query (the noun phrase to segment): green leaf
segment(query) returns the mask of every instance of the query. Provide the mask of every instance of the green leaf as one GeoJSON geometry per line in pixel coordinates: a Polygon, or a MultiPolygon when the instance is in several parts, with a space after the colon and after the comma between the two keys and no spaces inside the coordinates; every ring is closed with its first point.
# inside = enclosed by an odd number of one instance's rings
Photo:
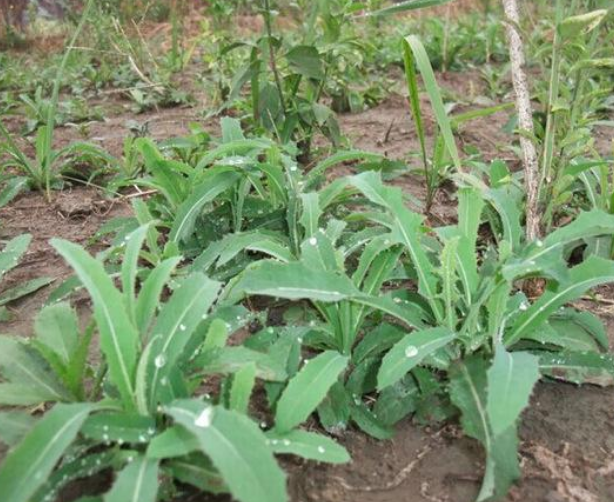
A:
{"type": "Polygon", "coordinates": [[[378,17],[390,15],[408,11],[425,8],[437,6],[445,4],[452,0],[406,0],[398,3],[392,6],[386,7],[369,13],[370,16],[376,16],[378,17]]]}
{"type": "Polygon", "coordinates": [[[134,459],[120,472],[111,489],[104,497],[104,502],[155,502],[157,499],[158,488],[159,484],[158,475],[159,464],[157,460],[143,456],[139,456],[134,459]]]}
{"type": "Polygon", "coordinates": [[[0,403],[10,405],[33,405],[48,401],[59,401],[68,400],[68,393],[48,367],[45,361],[30,347],[16,339],[5,336],[0,336],[0,367],[3,378],[11,383],[0,383],[0,403]]]}
{"type": "Polygon", "coordinates": [[[413,55],[413,60],[409,63],[415,62],[421,74],[439,127],[445,144],[449,154],[452,159],[457,170],[461,172],[461,163],[449,118],[444,105],[436,78],[433,71],[429,58],[423,45],[419,38],[413,35],[409,35],[404,41],[405,46],[410,48],[413,55]]]}
{"type": "Polygon", "coordinates": [[[77,245],[63,240],[54,239],[50,242],[58,252],[73,268],[92,298],[94,309],[94,314],[100,335],[100,346],[106,357],[109,367],[109,375],[112,383],[116,385],[125,404],[131,409],[134,405],[134,378],[136,369],[137,347],[139,343],[139,335],[129,318],[123,302],[123,297],[116,288],[100,262],[89,255],[84,249],[77,245]]]}
{"type": "Polygon", "coordinates": [[[182,457],[200,449],[199,442],[197,438],[187,430],[180,426],[172,426],[159,435],[150,440],[147,452],[147,456],[154,459],[165,459],[178,457],[182,457]]]}
{"type": "Polygon", "coordinates": [[[202,491],[217,494],[229,492],[223,480],[218,471],[213,466],[210,460],[201,453],[197,453],[180,459],[175,459],[165,464],[165,468],[172,478],[176,479],[183,483],[191,485],[202,491]]]}
{"type": "Polygon", "coordinates": [[[17,445],[31,430],[38,420],[29,413],[21,411],[6,411],[4,412],[0,412],[0,440],[10,447],[17,445]]]}
{"type": "Polygon", "coordinates": [[[305,230],[304,236],[305,240],[313,235],[318,231],[319,225],[319,220],[322,214],[319,203],[319,197],[317,193],[300,194],[303,209],[301,217],[299,221],[305,230]]]}
{"type": "Polygon", "coordinates": [[[346,449],[331,439],[316,433],[299,430],[294,430],[285,434],[281,434],[274,430],[266,433],[272,451],[277,454],[292,454],[310,460],[335,464],[348,463],[351,459],[346,449]]]}
{"type": "Polygon", "coordinates": [[[325,77],[323,66],[323,61],[318,51],[314,46],[302,45],[297,45],[287,52],[285,56],[292,70],[300,75],[312,79],[321,80],[325,77]]]}
{"type": "Polygon", "coordinates": [[[66,365],[68,364],[74,351],[78,344],[79,336],[79,328],[77,322],[76,314],[68,303],[63,302],[46,307],[42,309],[35,319],[34,328],[38,341],[59,356],[62,362],[66,365]]]}
{"type": "Polygon", "coordinates": [[[501,346],[497,346],[493,363],[487,373],[488,388],[487,395],[487,412],[492,429],[492,433],[496,436],[503,433],[511,427],[516,425],[517,420],[523,410],[528,406],[531,393],[540,376],[538,363],[539,359],[534,355],[524,352],[509,353],[501,346]]]}
{"type": "Polygon", "coordinates": [[[150,227],[150,225],[143,225],[131,233],[126,236],[124,241],[125,247],[125,251],[122,262],[121,273],[122,288],[124,300],[124,304],[132,321],[136,321],[135,320],[136,277],[138,269],[138,261],[140,256],[140,252],[150,227]]]}
{"type": "Polygon", "coordinates": [[[199,273],[193,273],[183,281],[181,285],[162,308],[152,332],[154,336],[161,335],[154,340],[149,356],[150,395],[150,406],[156,406],[161,396],[163,384],[169,380],[171,371],[175,368],[195,330],[207,315],[221,288],[221,284],[211,280],[199,273]]]}
{"type": "Polygon", "coordinates": [[[393,430],[375,416],[373,412],[368,408],[366,404],[359,399],[356,399],[351,404],[351,417],[361,430],[373,437],[380,440],[384,440],[392,438],[394,434],[393,430]]]}
{"type": "Polygon", "coordinates": [[[557,30],[563,40],[568,40],[578,36],[582,33],[588,33],[597,27],[607,15],[608,11],[604,9],[601,9],[583,14],[572,16],[565,19],[557,26],[557,30]]]}
{"type": "Polygon", "coordinates": [[[510,428],[497,436],[493,436],[490,425],[487,408],[487,362],[479,357],[474,356],[456,365],[451,372],[449,389],[451,401],[462,411],[461,423],[466,434],[480,441],[485,447],[487,456],[485,477],[478,498],[479,502],[502,496],[507,492],[513,481],[521,475],[517,455],[517,440],[515,427],[510,428]]]}
{"type": "Polygon", "coordinates": [[[135,311],[135,320],[137,328],[141,334],[146,334],[154,316],[156,309],[159,305],[160,301],[160,296],[165,286],[168,282],[173,272],[182,259],[181,257],[174,257],[163,261],[152,271],[142,285],[136,304],[135,311]]]}
{"type": "Polygon", "coordinates": [[[196,220],[205,205],[211,202],[219,195],[224,192],[236,183],[241,178],[238,173],[230,171],[221,171],[211,175],[200,185],[196,187],[188,199],[178,208],[177,215],[173,223],[169,237],[170,242],[180,242],[190,237],[193,232],[196,220]]]}
{"type": "Polygon", "coordinates": [[[257,369],[255,363],[250,363],[235,373],[230,390],[229,403],[229,409],[236,411],[243,414],[247,414],[248,410],[249,402],[256,380],[257,369]]]}
{"type": "Polygon", "coordinates": [[[323,400],[332,386],[338,379],[340,374],[346,369],[349,359],[333,351],[327,351],[306,362],[299,372],[288,384],[277,404],[275,431],[288,432],[305,421],[323,400]]]}
{"type": "Polygon", "coordinates": [[[247,269],[234,288],[247,294],[271,296],[294,300],[301,299],[309,299],[326,302],[333,302],[343,300],[358,294],[357,290],[349,278],[335,273],[322,270],[314,270],[298,262],[283,264],[267,261],[263,261],[252,266],[247,269]]]}
{"type": "Polygon", "coordinates": [[[614,357],[609,354],[600,354],[593,352],[568,352],[566,353],[543,353],[539,354],[539,369],[544,375],[554,379],[579,384],[589,384],[598,385],[604,387],[614,385],[614,357]]]}
{"type": "Polygon", "coordinates": [[[395,344],[393,348],[387,353],[382,362],[378,375],[378,390],[381,390],[399,381],[405,374],[418,365],[428,356],[452,341],[456,336],[453,332],[446,328],[440,327],[415,332],[408,335],[395,344]]]}
{"type": "Polygon", "coordinates": [[[155,433],[155,420],[151,417],[134,414],[115,412],[101,412],[90,416],[83,425],[81,431],[84,436],[104,443],[115,442],[120,444],[127,443],[146,443],[155,433]]]}
{"type": "Polygon", "coordinates": [[[26,251],[32,239],[31,234],[24,234],[10,240],[0,254],[0,277],[18,265],[20,259],[26,251]]]}
{"type": "Polygon", "coordinates": [[[165,410],[176,422],[187,429],[198,439],[201,449],[211,460],[222,476],[234,498],[242,502],[285,502],[287,498],[285,487],[285,475],[276,463],[271,452],[266,444],[266,438],[255,423],[241,414],[218,407],[214,407],[195,400],[183,400],[175,402],[165,410]]]}
{"type": "Polygon", "coordinates": [[[33,293],[50,284],[56,280],[48,277],[42,277],[40,278],[33,279],[3,292],[0,296],[0,306],[3,306],[33,293]]]}
{"type": "Polygon", "coordinates": [[[81,426],[94,407],[89,404],[72,404],[68,405],[58,404],[41,419],[19,445],[9,453],[0,470],[0,500],[14,502],[28,502],[30,498],[45,481],[79,432],[81,426]]]}
{"type": "Polygon", "coordinates": [[[570,270],[568,281],[557,285],[550,284],[546,292],[530,307],[517,317],[512,329],[504,337],[505,346],[511,346],[525,335],[540,328],[547,319],[565,304],[580,297],[587,291],[596,286],[614,281],[614,262],[596,257],[589,257],[586,261],[570,270]]]}
{"type": "Polygon", "coordinates": [[[24,177],[12,176],[6,183],[0,192],[0,208],[4,207],[23,191],[27,188],[28,184],[28,178],[24,177]]]}

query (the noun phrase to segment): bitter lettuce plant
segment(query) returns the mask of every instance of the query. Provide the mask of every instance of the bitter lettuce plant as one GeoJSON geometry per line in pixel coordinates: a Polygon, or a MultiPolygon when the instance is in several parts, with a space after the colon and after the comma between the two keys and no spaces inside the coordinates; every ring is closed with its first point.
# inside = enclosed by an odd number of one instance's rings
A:
{"type": "MultiPolygon", "coordinates": [[[[379,422],[373,410],[385,411],[384,416],[396,419],[417,410],[420,399],[429,399],[432,415],[449,416],[452,404],[461,414],[461,423],[466,433],[482,443],[487,453],[486,471],[479,501],[502,496],[519,475],[516,428],[520,414],[527,405],[535,383],[542,377],[578,383],[609,384],[614,380],[614,359],[607,353],[608,343],[603,325],[594,315],[567,306],[595,286],[614,281],[614,262],[593,256],[569,268],[568,256],[588,238],[614,233],[614,217],[598,211],[581,214],[575,222],[552,233],[542,241],[522,243],[519,217],[497,212],[505,232],[496,246],[483,247],[477,233],[487,204],[478,189],[466,187],[459,188],[458,225],[433,229],[425,226],[423,217],[406,208],[401,191],[384,185],[377,173],[364,173],[348,180],[380,211],[368,213],[371,221],[386,229],[379,246],[369,244],[356,270],[366,268],[365,256],[382,260],[391,249],[404,261],[405,275],[415,287],[399,288],[398,275],[384,268],[383,281],[396,289],[397,310],[383,304],[386,295],[373,300],[339,268],[331,270],[305,259],[292,263],[267,262],[253,264],[232,287],[247,293],[293,299],[307,299],[327,305],[320,317],[330,323],[326,310],[334,310],[351,320],[352,310],[367,305],[370,312],[379,312],[398,321],[398,340],[385,331],[365,334],[363,341],[377,354],[379,342],[386,354],[365,371],[363,391],[379,390],[380,396],[369,417],[372,423],[379,422]],[[523,279],[539,277],[548,281],[545,293],[539,298],[527,298],[518,286],[523,279]],[[390,399],[399,399],[396,410],[390,408],[390,399]]],[[[319,240],[313,243],[314,254],[325,256],[326,246],[319,240]]],[[[345,402],[335,396],[338,408],[345,402]]]]}
{"type": "Polygon", "coordinates": [[[117,289],[101,263],[76,244],[54,239],[53,246],[70,264],[93,300],[93,319],[82,333],[76,313],[65,303],[55,303],[43,309],[36,319],[34,338],[29,341],[0,337],[0,404],[18,409],[0,413],[0,437],[12,447],[0,470],[0,498],[14,502],[52,501],[69,482],[110,469],[118,473],[104,501],[138,500],[144,502],[170,498],[184,484],[215,493],[229,492],[238,500],[246,502],[286,501],[285,475],[274,460],[274,453],[292,453],[326,462],[347,462],[347,452],[330,439],[295,428],[309,415],[328,391],[330,377],[343,369],[346,361],[335,353],[324,355],[306,370],[297,373],[279,399],[275,425],[266,433],[247,416],[249,401],[257,378],[282,384],[287,380],[287,359],[292,343],[271,344],[268,351],[227,346],[228,335],[246,323],[248,315],[243,307],[217,303],[222,285],[199,273],[171,277],[181,258],[168,258],[144,275],[139,269],[139,257],[150,226],[142,226],[127,236],[119,278],[122,290],[117,289]],[[215,398],[206,393],[208,376],[221,375],[224,392],[215,398]],[[43,403],[54,405],[41,419],[17,408],[37,406],[43,403]],[[95,331],[99,335],[101,358],[93,361],[90,346],[95,331]],[[294,400],[301,392],[308,397],[297,404],[294,400]],[[320,384],[311,388],[314,376],[320,384]]]}

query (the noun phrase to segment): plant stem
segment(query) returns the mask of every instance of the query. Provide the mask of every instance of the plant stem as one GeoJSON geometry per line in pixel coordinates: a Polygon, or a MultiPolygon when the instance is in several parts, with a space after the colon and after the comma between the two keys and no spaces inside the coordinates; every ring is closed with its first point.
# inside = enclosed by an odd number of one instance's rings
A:
{"type": "Polygon", "coordinates": [[[263,14],[268,41],[270,64],[275,80],[279,95],[280,101],[284,115],[285,117],[286,111],[285,99],[284,97],[283,88],[276,62],[275,50],[272,41],[273,40],[271,19],[270,4],[270,0],[264,0],[264,10],[263,14]]]}
{"type": "Polygon", "coordinates": [[[508,40],[513,81],[516,98],[516,106],[519,120],[520,142],[523,151],[525,178],[525,188],[527,193],[526,212],[526,236],[528,241],[533,241],[539,238],[540,234],[539,201],[539,170],[537,152],[533,142],[534,130],[528,80],[525,70],[524,44],[520,32],[520,18],[517,0],[502,0],[505,16],[506,31],[508,40]]]}

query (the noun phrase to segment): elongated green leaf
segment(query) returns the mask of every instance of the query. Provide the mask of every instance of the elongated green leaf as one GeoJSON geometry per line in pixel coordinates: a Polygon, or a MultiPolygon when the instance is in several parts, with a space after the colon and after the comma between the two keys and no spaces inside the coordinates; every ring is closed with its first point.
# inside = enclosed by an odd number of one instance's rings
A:
{"type": "Polygon", "coordinates": [[[380,440],[384,440],[392,438],[394,434],[394,430],[377,418],[372,410],[368,408],[364,402],[360,400],[355,400],[350,403],[351,411],[351,418],[361,430],[373,437],[380,440]]]}
{"type": "Polygon", "coordinates": [[[387,353],[382,362],[378,375],[378,389],[381,390],[399,381],[406,373],[419,364],[428,356],[440,348],[445,346],[455,338],[455,334],[446,327],[428,329],[409,334],[395,344],[393,348],[387,353]]]}
{"type": "Polygon", "coordinates": [[[273,430],[267,433],[268,443],[275,454],[292,454],[306,459],[335,464],[346,463],[350,461],[350,456],[345,448],[326,436],[310,432],[299,430],[294,430],[285,434],[280,434],[273,430]]]}
{"type": "Polygon", "coordinates": [[[32,239],[31,234],[24,234],[10,240],[0,254],[0,276],[4,275],[18,264],[20,259],[26,251],[32,239]]]}
{"type": "Polygon", "coordinates": [[[94,406],[87,404],[72,404],[68,405],[58,404],[39,421],[25,438],[7,457],[0,470],[0,500],[15,502],[28,502],[30,498],[44,482],[66,450],[76,437],[84,421],[92,410],[94,406]]]}
{"type": "Polygon", "coordinates": [[[301,263],[295,263],[283,264],[265,261],[257,264],[247,269],[234,288],[247,294],[262,295],[291,299],[309,299],[326,302],[333,302],[349,298],[358,294],[358,290],[354,286],[350,279],[345,276],[323,270],[314,270],[301,263]]]}
{"type": "Polygon", "coordinates": [[[461,172],[461,163],[456,144],[453,134],[450,120],[445,109],[437,81],[434,74],[431,64],[423,44],[417,36],[411,35],[406,37],[404,43],[410,48],[413,55],[413,59],[421,73],[437,122],[449,154],[452,159],[457,170],[461,172]]]}
{"type": "Polygon", "coordinates": [[[40,278],[33,279],[3,292],[0,296],[0,306],[3,306],[33,293],[50,284],[56,280],[48,277],[42,277],[40,278]]]}
{"type": "MultiPolygon", "coordinates": [[[[50,500],[56,500],[63,489],[72,483],[79,479],[88,478],[105,470],[113,468],[116,464],[120,455],[114,451],[106,451],[93,453],[80,456],[72,457],[69,449],[64,460],[58,468],[49,476],[47,480],[37,491],[35,495],[31,498],[29,502],[47,502],[50,500]]],[[[102,502],[101,497],[97,502],[102,502]]]]}
{"type": "Polygon", "coordinates": [[[524,352],[509,353],[501,346],[497,346],[493,363],[487,374],[488,385],[487,398],[487,411],[493,434],[497,436],[515,425],[518,418],[523,410],[528,406],[531,393],[540,376],[537,356],[524,352]]]}
{"type": "Polygon", "coordinates": [[[201,449],[211,460],[222,476],[234,498],[242,502],[285,502],[287,498],[285,487],[285,475],[276,463],[271,452],[266,444],[266,438],[257,425],[243,415],[218,407],[214,407],[195,400],[183,400],[175,402],[165,410],[176,422],[188,430],[198,439],[201,449]]]}
{"type": "Polygon", "coordinates": [[[81,431],[84,436],[104,443],[116,442],[121,445],[125,443],[146,443],[156,433],[155,420],[151,417],[141,415],[115,412],[101,412],[90,416],[83,425],[81,431]]]}
{"type": "Polygon", "coordinates": [[[149,394],[150,398],[150,406],[156,406],[160,396],[160,387],[167,383],[171,372],[182,355],[194,331],[207,315],[221,288],[221,284],[211,280],[199,273],[195,273],[188,276],[161,310],[152,332],[154,336],[161,335],[153,342],[149,357],[149,373],[151,377],[149,394]]]}
{"type": "Polygon", "coordinates": [[[34,328],[38,341],[59,356],[64,364],[68,364],[71,356],[78,343],[79,331],[76,315],[74,311],[68,303],[59,303],[43,308],[35,319],[34,328]]]}
{"type": "Polygon", "coordinates": [[[567,303],[579,297],[592,288],[605,283],[614,282],[614,262],[596,257],[590,257],[586,261],[570,270],[568,281],[557,286],[550,285],[545,293],[530,307],[518,316],[512,329],[504,337],[505,345],[509,346],[521,339],[523,335],[539,328],[550,316],[567,303]]]}
{"type": "Polygon", "coordinates": [[[241,177],[238,173],[230,171],[221,171],[207,178],[207,180],[195,188],[193,192],[187,200],[180,205],[168,238],[173,242],[179,242],[184,240],[192,234],[196,220],[205,204],[212,202],[219,195],[224,192],[238,181],[241,177]]]}
{"type": "Polygon", "coordinates": [[[49,369],[45,361],[30,347],[16,339],[0,335],[0,372],[5,380],[11,383],[0,383],[0,404],[32,404],[39,404],[46,401],[63,401],[69,399],[69,394],[53,373],[49,369]],[[24,390],[21,395],[17,390],[24,390]]]}
{"type": "Polygon", "coordinates": [[[180,426],[176,425],[169,428],[162,433],[151,440],[147,450],[147,456],[156,459],[165,459],[185,456],[200,449],[200,444],[197,438],[191,432],[180,426]]]}
{"type": "Polygon", "coordinates": [[[338,152],[322,161],[317,164],[307,175],[305,189],[313,189],[318,178],[328,169],[336,165],[347,162],[353,162],[362,160],[370,162],[376,162],[382,159],[382,155],[358,150],[350,150],[338,152]]]}
{"type": "Polygon", "coordinates": [[[204,492],[216,494],[227,493],[228,489],[222,477],[212,464],[212,461],[199,452],[180,459],[174,459],[164,465],[171,477],[182,482],[193,486],[204,492]]]}
{"type": "Polygon", "coordinates": [[[317,193],[300,194],[303,209],[301,217],[299,221],[303,227],[304,231],[304,237],[308,238],[315,234],[319,227],[319,220],[322,213],[319,203],[319,197],[317,193]]]}
{"type": "Polygon", "coordinates": [[[118,389],[126,405],[130,408],[134,405],[134,379],[136,368],[137,347],[139,342],[139,335],[129,318],[123,303],[123,297],[117,289],[99,261],[93,258],[79,246],[64,240],[52,239],[52,244],[57,251],[72,267],[91,296],[94,306],[94,313],[100,334],[100,344],[108,362],[111,381],[118,389]]]}
{"type": "Polygon", "coordinates": [[[159,483],[158,478],[158,473],[159,465],[157,460],[142,456],[138,456],[131,462],[120,472],[111,489],[104,497],[104,502],[155,502],[157,496],[159,483]]]}
{"type": "Polygon", "coordinates": [[[486,470],[478,501],[489,500],[505,494],[513,481],[521,475],[517,455],[517,440],[515,427],[510,428],[497,436],[493,436],[490,426],[487,408],[487,368],[486,361],[478,357],[472,357],[456,365],[450,375],[450,396],[453,403],[462,411],[461,420],[464,432],[478,440],[484,445],[487,455],[486,470]]]}
{"type": "Polygon", "coordinates": [[[165,286],[168,282],[174,270],[181,261],[181,257],[174,257],[163,261],[153,270],[144,282],[139,293],[135,309],[135,321],[139,332],[143,335],[147,333],[156,310],[160,302],[160,296],[165,286]]]}
{"type": "Polygon", "coordinates": [[[609,354],[600,354],[593,352],[567,352],[563,353],[545,353],[539,354],[539,369],[542,374],[554,379],[570,382],[576,384],[589,384],[598,385],[604,387],[614,385],[614,357],[609,354]]]}
{"type": "Polygon", "coordinates": [[[276,420],[275,430],[279,432],[288,432],[305,421],[325,397],[329,390],[347,366],[349,359],[334,351],[327,351],[308,361],[295,377],[291,380],[277,403],[276,420]]]}
{"type": "Polygon", "coordinates": [[[4,207],[9,203],[23,191],[27,188],[28,184],[28,177],[19,177],[15,176],[8,180],[0,192],[0,208],[4,207]]]}
{"type": "Polygon", "coordinates": [[[451,1],[452,0],[404,0],[406,1],[399,2],[395,5],[383,8],[369,13],[370,16],[375,16],[380,17],[404,12],[419,9],[442,5],[451,1]]]}
{"type": "Polygon", "coordinates": [[[124,300],[124,304],[132,321],[136,321],[135,320],[136,277],[138,269],[138,263],[140,252],[150,227],[150,225],[144,225],[126,236],[125,241],[125,252],[123,258],[121,272],[122,288],[124,300]]]}
{"type": "Polygon", "coordinates": [[[594,10],[595,11],[569,17],[565,19],[556,27],[563,40],[568,40],[577,36],[581,33],[588,33],[597,27],[607,15],[608,11],[604,9],[594,10]]]}
{"type": "Polygon", "coordinates": [[[409,326],[418,329],[428,327],[424,320],[426,315],[423,309],[415,304],[396,303],[392,298],[382,296],[378,297],[374,296],[365,296],[361,295],[352,299],[353,302],[359,303],[370,307],[392,316],[400,320],[409,326]]]}
{"type": "Polygon", "coordinates": [[[15,446],[17,444],[28,434],[38,420],[28,413],[21,411],[7,411],[5,412],[0,412],[0,441],[11,447],[15,446]]]}
{"type": "Polygon", "coordinates": [[[243,414],[247,414],[248,410],[249,402],[256,380],[256,375],[257,369],[255,363],[251,363],[240,369],[235,375],[234,375],[230,391],[229,402],[229,409],[236,411],[243,414]]]}

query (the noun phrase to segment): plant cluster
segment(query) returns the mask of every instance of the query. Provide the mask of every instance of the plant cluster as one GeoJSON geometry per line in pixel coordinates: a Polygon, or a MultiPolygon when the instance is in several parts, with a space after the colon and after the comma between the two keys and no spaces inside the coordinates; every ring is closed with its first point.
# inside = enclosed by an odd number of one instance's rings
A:
{"type": "MultiPolygon", "coordinates": [[[[240,118],[222,117],[220,139],[193,123],[188,136],[154,142],[138,124],[120,159],[84,142],[56,150],[52,137],[59,120],[59,99],[75,43],[94,5],[90,0],[55,74],[50,100],[44,99],[45,88],[22,100],[33,110],[34,156],[0,122],[0,154],[6,159],[0,207],[29,187],[49,194],[61,185],[75,161],[104,167],[108,195],[138,186],[132,216],[109,221],[95,237],[109,243],[95,258],[77,244],[55,238],[50,242],[75,273],[50,294],[46,305],[36,314],[31,338],[0,337],[0,439],[11,449],[0,467],[0,500],[11,502],[53,502],[75,480],[113,474],[104,495],[83,498],[81,502],[170,501],[194,491],[229,495],[242,502],[288,501],[284,472],[275,457],[287,454],[326,463],[349,463],[349,453],[334,438],[352,426],[377,439],[394,438],[395,425],[409,417],[420,423],[458,419],[465,434],[483,445],[486,461],[479,502],[502,499],[520,475],[517,426],[539,380],[614,386],[614,362],[602,320],[573,304],[596,287],[614,282],[611,159],[597,157],[590,139],[609,105],[604,90],[613,83],[601,69],[609,67],[611,53],[600,45],[599,30],[611,22],[605,9],[579,15],[557,2],[553,41],[541,53],[553,66],[549,81],[535,92],[546,108],[534,139],[540,148],[546,238],[526,239],[522,173],[512,172],[504,162],[466,161],[454,138],[459,124],[506,109],[507,104],[451,114],[432,68],[504,60],[501,36],[488,13],[484,33],[471,24],[450,35],[445,21],[428,21],[431,37],[403,36],[393,59],[403,65],[408,101],[420,145],[419,158],[427,193],[425,207],[384,179],[406,165],[369,152],[339,148],[314,162],[311,146],[317,131],[327,136],[337,148],[343,141],[334,112],[360,107],[370,99],[353,85],[386,41],[366,42],[352,21],[365,18],[365,34],[377,29],[382,16],[446,2],[438,0],[399,2],[332,0],[247,4],[216,0],[208,5],[213,16],[221,19],[246,8],[257,9],[264,21],[260,38],[225,44],[222,34],[212,40],[220,59],[237,75],[217,75],[223,111],[236,111],[240,118]],[[453,181],[457,218],[437,227],[428,217],[443,182],[453,181]],[[91,315],[79,316],[69,300],[80,289],[91,299],[91,315]],[[425,89],[436,121],[433,142],[427,136],[421,88],[425,89]],[[292,33],[282,32],[275,21],[280,12],[298,21],[292,33]],[[351,164],[355,174],[331,177],[334,167],[351,164]],[[565,225],[557,219],[564,206],[570,217],[565,225]]],[[[192,56],[180,41],[180,23],[171,10],[174,50],[160,69],[145,43],[123,34],[113,42],[133,67],[125,82],[139,111],[163,103],[157,99],[173,89],[171,78],[192,56]]],[[[0,254],[0,277],[16,266],[31,240],[26,234],[9,241],[0,254]]],[[[7,317],[6,304],[51,282],[42,277],[0,295],[0,317],[7,317]]],[[[98,7],[120,17],[145,16],[116,1],[98,7]]]]}

